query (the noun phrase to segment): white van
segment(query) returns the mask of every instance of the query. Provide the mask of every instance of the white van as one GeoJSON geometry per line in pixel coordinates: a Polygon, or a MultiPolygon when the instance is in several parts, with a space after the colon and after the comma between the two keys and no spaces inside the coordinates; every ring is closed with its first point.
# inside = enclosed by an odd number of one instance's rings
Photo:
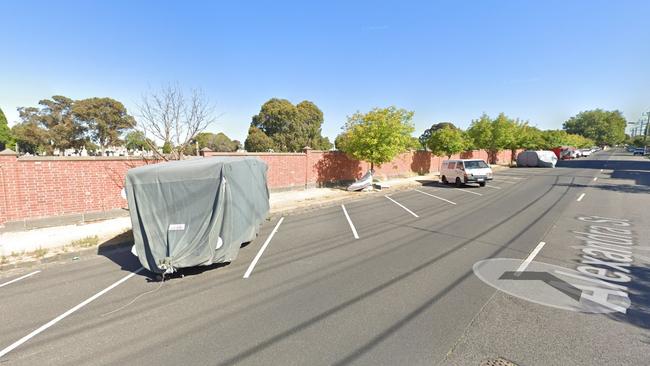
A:
{"type": "Polygon", "coordinates": [[[455,183],[458,187],[464,183],[474,182],[478,183],[481,187],[485,186],[487,182],[493,179],[493,172],[487,163],[480,159],[460,159],[456,160],[446,160],[442,162],[440,175],[442,183],[455,183]]]}

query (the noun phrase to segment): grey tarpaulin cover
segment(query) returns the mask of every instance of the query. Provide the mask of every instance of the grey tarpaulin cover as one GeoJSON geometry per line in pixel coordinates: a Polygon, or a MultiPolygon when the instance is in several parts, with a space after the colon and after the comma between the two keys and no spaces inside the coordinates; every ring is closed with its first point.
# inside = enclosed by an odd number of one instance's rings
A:
{"type": "Polygon", "coordinates": [[[159,273],[185,267],[232,261],[236,258],[241,245],[254,239],[261,223],[269,212],[269,193],[267,185],[267,164],[257,158],[245,157],[213,157],[154,164],[130,169],[126,176],[126,189],[136,251],[141,264],[150,271],[159,273]]]}
{"type": "Polygon", "coordinates": [[[517,166],[522,167],[549,167],[554,168],[557,162],[557,157],[554,152],[550,151],[536,151],[528,150],[519,153],[517,157],[517,166]]]}

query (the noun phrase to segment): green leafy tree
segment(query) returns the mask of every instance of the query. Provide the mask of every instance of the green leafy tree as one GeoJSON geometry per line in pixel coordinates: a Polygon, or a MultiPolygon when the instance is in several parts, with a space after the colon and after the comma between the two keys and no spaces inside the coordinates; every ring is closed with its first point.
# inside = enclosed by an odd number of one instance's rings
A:
{"type": "Polygon", "coordinates": [[[11,130],[16,143],[18,143],[20,152],[34,154],[46,152],[50,149],[50,145],[47,131],[39,126],[36,122],[30,121],[26,121],[14,125],[11,130]]]}
{"type": "Polygon", "coordinates": [[[321,127],[324,119],[322,111],[313,103],[309,101],[303,101],[294,106],[291,102],[285,99],[273,98],[263,104],[259,113],[253,117],[251,126],[257,128],[273,141],[273,151],[288,152],[301,152],[306,146],[316,149],[330,149],[332,145],[327,138],[321,135],[321,127]]]}
{"type": "Polygon", "coordinates": [[[464,132],[452,125],[447,125],[437,129],[431,133],[427,142],[427,146],[434,155],[451,157],[454,154],[460,153],[467,150],[468,145],[467,138],[464,132]]]}
{"type": "Polygon", "coordinates": [[[565,145],[571,146],[579,148],[585,148],[589,147],[594,146],[594,141],[581,135],[575,134],[567,134],[564,146],[565,145]]]}
{"type": "Polygon", "coordinates": [[[342,150],[355,159],[371,162],[371,170],[377,165],[389,162],[400,153],[406,151],[412,143],[411,133],[415,130],[412,122],[413,112],[393,107],[380,109],[376,108],[364,114],[358,112],[348,118],[344,131],[344,137],[339,139],[342,150]]]}
{"type": "Polygon", "coordinates": [[[168,141],[165,141],[162,147],[162,153],[165,154],[170,154],[174,151],[174,147],[172,143],[168,141]]]}
{"type": "Polygon", "coordinates": [[[621,143],[625,141],[625,133],[626,121],[621,112],[617,110],[613,111],[608,111],[600,109],[585,111],[581,112],[563,123],[563,129],[570,134],[577,134],[593,140],[597,145],[608,145],[612,146],[621,143]]]}
{"type": "Polygon", "coordinates": [[[630,139],[629,144],[630,145],[637,147],[642,147],[646,145],[646,136],[643,136],[639,135],[632,138],[630,139]]]}
{"type": "MultiPolygon", "coordinates": [[[[44,130],[48,143],[43,144],[39,141],[29,141],[29,145],[37,145],[49,153],[55,149],[80,148],[85,146],[87,139],[85,135],[87,130],[86,126],[75,119],[72,110],[74,102],[72,99],[62,96],[52,96],[52,99],[46,99],[39,101],[40,107],[25,107],[19,108],[19,115],[23,123],[30,125],[29,129],[32,131],[35,126],[44,130]]],[[[29,136],[35,136],[35,133],[29,136]]]]}
{"type": "Polygon", "coordinates": [[[245,149],[250,152],[266,152],[274,150],[275,144],[273,140],[269,137],[261,130],[257,127],[251,126],[249,129],[247,138],[245,141],[245,149]]]}
{"type": "Polygon", "coordinates": [[[433,124],[430,128],[426,129],[425,130],[422,135],[419,136],[418,140],[422,148],[426,148],[430,137],[431,137],[432,133],[446,126],[451,126],[449,127],[457,128],[450,122],[440,122],[442,123],[433,124]]]}
{"type": "Polygon", "coordinates": [[[345,132],[343,132],[336,136],[334,144],[336,149],[342,151],[344,146],[346,142],[345,140],[347,136],[345,132]]]}
{"type": "Polygon", "coordinates": [[[546,130],[542,132],[542,136],[543,144],[542,148],[547,149],[552,149],[557,147],[566,145],[567,135],[566,131],[560,130],[546,130]]]}
{"type": "Polygon", "coordinates": [[[516,122],[510,118],[507,117],[504,113],[500,113],[498,117],[492,122],[492,140],[490,146],[490,150],[494,153],[504,149],[514,149],[518,148],[518,142],[516,136],[518,128],[516,122]]]}
{"type": "Polygon", "coordinates": [[[14,139],[10,129],[4,112],[0,108],[0,150],[10,147],[14,143],[14,139]]]}
{"type": "Polygon", "coordinates": [[[543,148],[544,143],[542,131],[535,127],[530,125],[526,122],[520,123],[519,122],[517,126],[517,134],[516,132],[517,145],[516,149],[520,148],[530,150],[538,150],[543,148]]]}
{"type": "Polygon", "coordinates": [[[473,147],[478,149],[482,149],[487,151],[491,148],[493,136],[492,135],[492,121],[487,114],[483,114],[479,119],[472,121],[470,126],[467,131],[467,135],[471,138],[473,147]]]}
{"type": "Polygon", "coordinates": [[[99,145],[103,152],[109,146],[116,146],[122,143],[120,138],[123,133],[135,126],[135,121],[133,117],[128,114],[126,109],[122,103],[110,98],[90,98],[74,102],[72,109],[73,115],[77,123],[84,124],[89,132],[91,140],[99,145]]]}
{"type": "Polygon", "coordinates": [[[236,142],[227,137],[224,133],[219,133],[215,134],[210,132],[204,132],[198,134],[195,139],[198,144],[200,149],[207,147],[213,151],[222,152],[229,152],[236,151],[239,146],[239,141],[236,142]]]}
{"type": "Polygon", "coordinates": [[[128,150],[132,150],[149,151],[156,149],[156,144],[145,136],[145,134],[141,131],[131,131],[126,134],[125,139],[125,146],[128,150]]]}

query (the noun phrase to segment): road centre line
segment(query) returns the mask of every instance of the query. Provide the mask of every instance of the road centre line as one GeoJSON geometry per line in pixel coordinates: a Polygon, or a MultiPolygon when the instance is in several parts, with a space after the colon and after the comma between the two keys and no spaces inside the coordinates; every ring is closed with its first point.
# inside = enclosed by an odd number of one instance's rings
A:
{"type": "Polygon", "coordinates": [[[482,194],[480,193],[474,192],[467,190],[459,188],[454,188],[457,190],[464,191],[462,192],[470,193],[475,195],[482,196],[482,194]]]}
{"type": "Polygon", "coordinates": [[[31,276],[33,275],[42,272],[39,270],[32,272],[22,276],[14,279],[10,281],[0,284],[0,288],[10,284],[14,283],[31,276]]]}
{"type": "Polygon", "coordinates": [[[518,275],[525,270],[530,263],[543,247],[546,243],[542,241],[535,248],[519,267],[515,272],[515,275],[518,275]]]}
{"type": "Polygon", "coordinates": [[[456,203],[451,201],[426,192],[416,189],[414,190],[421,193],[432,197],[449,203],[453,205],[456,205],[456,203]]]}
{"type": "Polygon", "coordinates": [[[386,195],[383,197],[385,197],[399,206],[408,212],[415,217],[419,217],[419,216],[409,209],[404,206],[393,199],[386,195]]]}
{"type": "Polygon", "coordinates": [[[282,216],[271,233],[260,249],[251,263],[248,268],[243,277],[244,279],[249,278],[256,264],[260,258],[273,237],[278,230],[279,226],[280,226],[284,219],[282,216]]]}
{"type": "Polygon", "coordinates": [[[585,194],[586,193],[582,193],[577,199],[577,202],[579,202],[584,198],[585,194]]]}
{"type": "Polygon", "coordinates": [[[6,348],[0,351],[0,358],[47,329],[83,307],[111,290],[131,278],[145,268],[141,267],[140,268],[119,280],[72,308],[38,328],[6,348]]]}
{"type": "Polygon", "coordinates": [[[355,239],[359,239],[359,237],[355,227],[349,216],[347,211],[344,205],[342,204],[341,206],[347,220],[349,224],[355,238],[355,239]]]}

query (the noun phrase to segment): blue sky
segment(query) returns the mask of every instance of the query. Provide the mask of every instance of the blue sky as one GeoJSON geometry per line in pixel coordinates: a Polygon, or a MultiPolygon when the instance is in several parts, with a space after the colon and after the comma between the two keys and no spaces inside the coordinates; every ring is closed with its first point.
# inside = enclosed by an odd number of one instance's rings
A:
{"type": "Polygon", "coordinates": [[[272,96],[294,101],[313,100],[325,114],[324,134],[334,139],[349,114],[379,106],[393,105],[415,111],[416,135],[435,122],[450,121],[464,128],[483,112],[494,115],[500,112],[529,121],[541,128],[560,128],[563,121],[581,110],[600,108],[621,110],[629,121],[637,121],[642,112],[650,110],[650,1],[392,1],[253,2],[223,1],[42,1],[2,2],[0,28],[0,105],[12,123],[17,120],[16,107],[36,105],[37,101],[59,93],[76,99],[103,95],[120,100],[136,115],[135,106],[144,92],[170,82],[203,89],[216,106],[220,118],[210,129],[243,141],[252,116],[272,96]]]}

